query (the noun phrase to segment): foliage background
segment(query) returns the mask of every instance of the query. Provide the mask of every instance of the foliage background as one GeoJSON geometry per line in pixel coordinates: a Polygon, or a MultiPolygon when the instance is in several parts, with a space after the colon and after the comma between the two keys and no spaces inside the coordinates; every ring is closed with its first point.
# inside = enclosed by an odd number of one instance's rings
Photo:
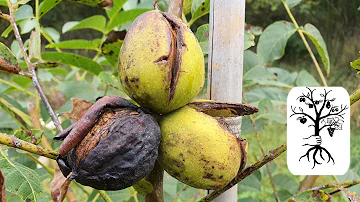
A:
{"type": "MultiPolygon", "coordinates": [[[[343,86],[350,94],[358,87],[359,75],[350,67],[349,62],[359,58],[360,42],[359,12],[360,0],[325,0],[321,1],[311,0],[304,0],[296,7],[291,9],[300,26],[310,22],[319,30],[326,44],[331,64],[331,73],[327,79],[329,86],[343,86]]],[[[95,60],[104,67],[105,73],[101,76],[95,76],[77,68],[62,64],[59,68],[39,68],[38,72],[41,83],[51,102],[58,113],[71,110],[71,98],[75,97],[83,99],[92,100],[104,94],[126,96],[116,88],[121,88],[116,78],[116,71],[101,55],[99,60],[95,60]]],[[[278,84],[272,85],[258,83],[257,77],[250,77],[244,81],[244,96],[248,102],[261,108],[270,107],[274,111],[266,111],[266,118],[259,118],[256,122],[265,151],[273,149],[279,144],[286,141],[286,125],[284,101],[289,88],[278,84]]],[[[264,67],[258,69],[262,78],[283,83],[291,86],[302,85],[316,85],[320,84],[320,78],[299,35],[295,33],[289,38],[284,55],[281,59],[272,61],[264,67]],[[273,71],[278,74],[277,79],[273,77],[273,71]],[[319,82],[313,81],[313,77],[319,82]]],[[[103,37],[101,32],[91,29],[81,29],[62,33],[65,24],[70,21],[79,21],[95,15],[107,16],[105,10],[67,1],[63,1],[41,18],[40,24],[44,27],[52,27],[51,38],[56,42],[77,39],[91,40],[103,37]]],[[[268,26],[279,20],[290,20],[280,0],[246,0],[246,30],[255,36],[254,42],[258,45],[260,32],[268,26]]],[[[273,201],[273,190],[265,166],[239,184],[238,201],[273,201]]],[[[358,109],[352,116],[351,129],[351,154],[352,158],[351,169],[343,176],[320,176],[314,185],[321,185],[336,181],[359,178],[360,174],[360,140],[359,136],[360,120],[360,113],[358,109]]],[[[287,170],[285,153],[269,165],[282,202],[296,193],[300,183],[304,176],[294,176],[287,170]]],[[[165,201],[193,201],[204,195],[204,191],[191,188],[166,175],[164,188],[165,201]]],[[[10,159],[16,162],[34,170],[39,176],[39,180],[42,185],[42,194],[37,193],[38,199],[46,201],[50,200],[49,187],[51,177],[45,170],[37,165],[19,151],[8,149],[7,153],[10,159]]],[[[1,96],[10,99],[19,108],[27,114],[28,103],[34,103],[34,98],[0,82],[0,90],[1,96]]],[[[245,118],[243,122],[242,133],[249,143],[249,165],[262,157],[258,142],[250,123],[249,119],[245,118]]],[[[143,197],[132,188],[108,193],[114,201],[142,201],[143,197]]],[[[0,109],[0,132],[12,134],[21,126],[2,109],[0,109]]],[[[76,185],[72,187],[79,201],[101,201],[96,191],[86,187],[81,187],[76,185]]],[[[11,81],[31,92],[35,92],[30,80],[25,78],[1,73],[0,78],[7,81],[11,81]]],[[[244,63],[244,75],[256,65],[256,45],[245,52],[244,63]]],[[[41,103],[41,116],[47,138],[52,139],[56,132],[50,123],[50,117],[41,103]]],[[[124,6],[124,10],[152,8],[152,1],[146,0],[128,0],[124,6]]],[[[12,33],[7,37],[1,36],[0,41],[9,46],[20,60],[19,48],[13,43],[15,39],[12,33]]],[[[62,49],[62,51],[69,52],[92,58],[98,54],[95,50],[83,49],[62,49]]],[[[191,28],[199,38],[204,36],[196,31],[203,25],[208,23],[208,14],[203,16],[192,24],[191,28]]],[[[42,52],[55,50],[44,47],[49,44],[46,38],[42,37],[42,52]]],[[[10,25],[5,20],[0,20],[0,34],[10,25]]],[[[8,192],[8,201],[15,201],[20,199],[15,193],[8,192]]],[[[360,193],[360,186],[356,185],[349,190],[360,193]]],[[[341,192],[334,196],[340,201],[345,199],[341,192]]],[[[61,124],[65,127],[71,123],[64,117],[61,124]]],[[[30,37],[30,32],[21,34],[24,41],[30,37]]],[[[28,22],[20,26],[21,30],[25,30],[27,25],[32,24],[28,22]]],[[[119,29],[126,29],[130,23],[125,23],[119,29]]],[[[35,0],[26,3],[34,8],[35,0]]],[[[52,142],[53,148],[57,148],[60,144],[52,142]]],[[[166,7],[166,2],[161,2],[161,7],[166,7]]],[[[186,15],[188,21],[191,17],[190,13],[186,15]]],[[[5,13],[6,7],[0,7],[5,13]]],[[[206,45],[206,37],[202,42],[206,45]]],[[[319,61],[319,54],[315,53],[319,61]]]]}

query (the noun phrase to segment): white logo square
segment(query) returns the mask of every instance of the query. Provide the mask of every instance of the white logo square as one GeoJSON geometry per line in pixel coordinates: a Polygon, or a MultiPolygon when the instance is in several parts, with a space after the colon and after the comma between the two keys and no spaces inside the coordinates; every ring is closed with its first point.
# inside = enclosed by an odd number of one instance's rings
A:
{"type": "Polygon", "coordinates": [[[289,92],[287,100],[287,162],[290,172],[295,175],[341,175],[345,174],[349,167],[350,161],[350,105],[349,95],[345,89],[341,87],[295,87],[289,92]]]}

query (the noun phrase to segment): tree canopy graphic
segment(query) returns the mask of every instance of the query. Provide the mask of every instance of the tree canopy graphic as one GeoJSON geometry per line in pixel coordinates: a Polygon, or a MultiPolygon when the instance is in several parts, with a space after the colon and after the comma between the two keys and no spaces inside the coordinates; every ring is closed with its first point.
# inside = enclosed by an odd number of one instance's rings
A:
{"type": "MultiPolygon", "coordinates": [[[[307,87],[308,92],[303,93],[296,98],[300,103],[299,107],[295,106],[291,106],[292,113],[290,117],[296,116],[301,124],[308,124],[308,127],[314,127],[314,133],[310,135],[307,139],[313,136],[319,136],[324,133],[319,134],[323,129],[327,128],[327,131],[331,138],[334,134],[335,130],[342,130],[342,126],[344,121],[344,117],[345,111],[349,107],[346,105],[335,105],[336,98],[330,97],[329,94],[333,91],[331,90],[327,91],[325,88],[323,93],[317,94],[314,93],[316,89],[311,89],[307,87]]],[[[323,162],[329,163],[331,160],[335,164],[333,157],[327,149],[321,146],[321,141],[316,144],[311,145],[307,144],[302,146],[311,146],[304,155],[299,158],[299,162],[302,158],[307,157],[308,162],[311,162],[310,155],[313,162],[312,170],[318,163],[319,165],[323,162]],[[324,158],[323,154],[324,152],[327,156],[324,158]],[[318,155],[322,159],[320,161],[318,155]]]]}

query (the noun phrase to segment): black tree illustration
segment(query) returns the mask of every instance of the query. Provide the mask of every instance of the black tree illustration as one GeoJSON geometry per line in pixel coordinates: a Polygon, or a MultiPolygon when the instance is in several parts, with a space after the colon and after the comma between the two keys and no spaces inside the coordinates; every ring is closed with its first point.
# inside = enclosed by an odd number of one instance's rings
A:
{"type": "MultiPolygon", "coordinates": [[[[304,93],[297,98],[302,105],[306,105],[307,109],[300,107],[291,106],[292,113],[289,117],[296,116],[300,123],[305,124],[310,120],[308,127],[314,127],[314,134],[309,137],[303,139],[308,139],[312,136],[320,136],[320,131],[327,127],[328,134],[332,137],[335,130],[341,130],[344,118],[345,111],[349,107],[341,105],[339,106],[332,105],[336,98],[329,98],[329,94],[331,90],[327,91],[324,88],[324,93],[320,93],[320,99],[314,98],[314,92],[316,89],[311,89],[307,87],[308,91],[306,94],[304,93]],[[315,116],[309,113],[312,109],[315,113],[315,116]]],[[[310,163],[310,157],[312,154],[313,165],[312,170],[316,164],[322,164],[317,155],[318,154],[323,161],[326,161],[322,153],[326,153],[327,157],[327,163],[329,163],[331,159],[334,165],[335,162],[330,152],[320,144],[312,145],[306,144],[302,146],[311,146],[304,155],[299,158],[299,162],[305,156],[310,163]]]]}

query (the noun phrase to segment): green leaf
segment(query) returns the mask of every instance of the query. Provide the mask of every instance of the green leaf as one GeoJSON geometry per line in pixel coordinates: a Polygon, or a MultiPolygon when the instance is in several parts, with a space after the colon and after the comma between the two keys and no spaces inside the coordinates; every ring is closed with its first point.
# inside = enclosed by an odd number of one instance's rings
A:
{"type": "Polygon", "coordinates": [[[58,62],[64,64],[75,66],[80,68],[93,74],[97,75],[104,70],[102,68],[99,64],[88,58],[80,55],[70,53],[62,52],[46,52],[42,54],[42,56],[43,60],[48,61],[54,62],[58,62]]]}
{"type": "Polygon", "coordinates": [[[63,1],[61,0],[44,0],[44,1],[40,3],[39,8],[39,18],[40,18],[53,8],[61,2],[63,1]]]}
{"type": "Polygon", "coordinates": [[[274,182],[276,185],[276,186],[280,188],[288,191],[292,194],[295,194],[297,191],[297,187],[298,189],[299,185],[293,178],[283,174],[278,174],[273,177],[274,178],[274,182]]]}
{"type": "Polygon", "coordinates": [[[199,26],[196,32],[196,37],[198,40],[202,50],[203,54],[208,54],[209,46],[209,24],[206,24],[199,26]]]}
{"type": "Polygon", "coordinates": [[[238,185],[238,191],[240,192],[249,191],[256,192],[260,193],[261,191],[261,174],[259,170],[257,171],[254,172],[254,173],[247,177],[242,180],[238,185]]]}
{"type": "Polygon", "coordinates": [[[0,0],[0,6],[7,6],[7,1],[5,0],[0,0]]]}
{"type": "Polygon", "coordinates": [[[7,93],[9,92],[18,90],[27,94],[33,97],[36,97],[36,95],[27,90],[20,86],[15,83],[10,82],[6,80],[4,80],[0,78],[0,83],[3,83],[13,88],[8,89],[2,93],[7,93]]]}
{"type": "Polygon", "coordinates": [[[281,58],[284,54],[286,44],[289,38],[296,32],[296,28],[292,23],[285,21],[278,21],[268,26],[263,32],[260,36],[259,41],[257,45],[257,53],[262,65],[268,64],[268,63],[281,58]]]}
{"type": "Polygon", "coordinates": [[[25,201],[37,201],[36,195],[42,193],[43,191],[39,177],[37,173],[33,170],[29,169],[29,168],[18,163],[14,162],[7,158],[3,151],[0,151],[2,156],[0,159],[0,168],[5,176],[5,190],[18,196],[25,201]]]}
{"type": "Polygon", "coordinates": [[[360,71],[360,58],[358,58],[358,59],[352,62],[350,62],[351,67],[358,71],[360,71]]]}
{"type": "Polygon", "coordinates": [[[91,41],[85,40],[83,40],[79,39],[81,40],[76,40],[62,41],[58,43],[53,44],[49,44],[45,47],[48,48],[55,48],[72,49],[80,49],[93,50],[97,50],[99,45],[101,41],[101,39],[96,39],[91,41]]]}
{"type": "Polygon", "coordinates": [[[119,40],[118,41],[111,43],[104,43],[101,48],[102,52],[106,59],[113,67],[117,67],[118,61],[118,56],[120,52],[120,49],[122,45],[123,41],[119,40]]]}
{"type": "Polygon", "coordinates": [[[194,22],[201,17],[209,13],[210,9],[210,0],[194,0],[192,6],[191,12],[192,14],[191,19],[188,24],[189,24],[189,26],[193,24],[193,22],[194,22]]]}
{"type": "Polygon", "coordinates": [[[35,31],[34,31],[31,33],[29,43],[29,49],[28,47],[29,53],[29,57],[32,62],[37,62],[35,61],[41,60],[41,39],[40,28],[36,26],[35,31]]]}
{"type": "Polygon", "coordinates": [[[22,76],[16,75],[14,75],[12,79],[13,82],[24,88],[27,88],[32,82],[32,80],[30,78],[22,76]]]}
{"type": "Polygon", "coordinates": [[[90,100],[94,100],[98,97],[103,95],[103,92],[101,92],[94,88],[88,81],[85,80],[80,82],[78,81],[67,81],[63,82],[56,87],[57,90],[63,93],[66,98],[69,99],[73,97],[75,97],[81,99],[90,100]]]}
{"type": "MultiPolygon", "coordinates": [[[[10,117],[13,115],[8,114],[5,110],[0,110],[0,117],[1,117],[0,122],[0,128],[2,132],[5,129],[19,129],[17,128],[21,127],[21,123],[17,122],[14,121],[14,118],[10,117]]],[[[2,108],[2,105],[0,103],[0,109],[2,108]]],[[[8,131],[11,132],[11,131],[12,130],[8,131]]]]}
{"type": "Polygon", "coordinates": [[[10,24],[3,32],[1,35],[1,37],[7,38],[9,34],[12,30],[12,28],[10,24]]]}
{"type": "Polygon", "coordinates": [[[26,19],[20,22],[19,25],[19,26],[21,30],[20,34],[24,34],[28,33],[34,29],[36,25],[36,20],[34,19],[29,19],[31,18],[27,19],[26,19]]]}
{"type": "Polygon", "coordinates": [[[62,29],[63,34],[64,33],[70,31],[82,29],[93,29],[98,31],[103,32],[105,31],[105,27],[106,21],[105,17],[101,15],[94,15],[79,22],[75,21],[65,23],[62,29]]]}
{"type": "Polygon", "coordinates": [[[42,130],[32,129],[30,130],[16,130],[13,135],[14,136],[20,139],[37,145],[38,144],[41,142],[41,138],[44,131],[42,130]]]}
{"type": "Polygon", "coordinates": [[[50,38],[56,43],[58,43],[60,40],[60,36],[59,32],[55,29],[51,27],[41,27],[41,30],[42,34],[48,35],[46,36],[50,38]]]}
{"type": "Polygon", "coordinates": [[[140,194],[144,196],[148,195],[147,194],[152,192],[154,188],[153,187],[151,183],[143,179],[141,180],[135,184],[133,186],[134,189],[140,194]]]}
{"type": "Polygon", "coordinates": [[[0,42],[0,71],[4,71],[12,73],[17,73],[21,71],[21,69],[18,64],[17,60],[15,56],[9,48],[4,44],[0,42]]]}
{"type": "Polygon", "coordinates": [[[206,24],[202,25],[198,27],[195,35],[199,42],[208,42],[209,40],[209,24],[206,24]]]}
{"type": "Polygon", "coordinates": [[[55,67],[57,68],[52,68],[47,70],[48,72],[54,75],[60,75],[65,76],[69,74],[69,73],[66,69],[59,67],[55,67]]]}
{"type": "Polygon", "coordinates": [[[183,7],[183,11],[185,15],[189,14],[190,13],[192,8],[193,0],[184,0],[183,7]]]}
{"type": "Polygon", "coordinates": [[[317,28],[311,24],[306,24],[304,27],[303,31],[306,36],[309,37],[312,42],[315,46],[321,58],[321,60],[327,73],[328,76],[330,72],[330,61],[327,49],[325,42],[322,37],[321,34],[317,28]]]}
{"type": "Polygon", "coordinates": [[[243,72],[244,76],[242,77],[245,79],[250,70],[254,68],[255,67],[260,65],[260,62],[258,57],[257,54],[250,50],[246,50],[245,52],[244,50],[243,72]]]}
{"type": "Polygon", "coordinates": [[[283,90],[279,88],[267,87],[262,87],[260,88],[256,88],[250,91],[249,91],[244,94],[246,98],[248,103],[255,106],[258,106],[259,101],[265,98],[267,98],[271,101],[273,105],[286,105],[288,92],[283,90]]]}
{"type": "Polygon", "coordinates": [[[106,10],[106,13],[109,19],[109,22],[111,22],[115,16],[117,14],[121,11],[121,7],[122,8],[124,4],[127,0],[115,0],[117,1],[113,1],[113,6],[110,10],[106,10]]]}
{"type": "Polygon", "coordinates": [[[247,32],[245,32],[244,35],[244,50],[246,50],[253,46],[255,46],[255,37],[254,35],[247,32]]]}
{"type": "Polygon", "coordinates": [[[29,126],[33,125],[32,124],[31,117],[22,111],[18,105],[17,107],[18,103],[17,102],[10,99],[3,95],[0,95],[0,104],[2,108],[6,108],[9,115],[11,115],[15,120],[19,120],[17,118],[17,116],[21,118],[23,123],[27,124],[29,126]]]}
{"type": "Polygon", "coordinates": [[[290,9],[294,7],[300,3],[302,1],[300,0],[285,0],[285,2],[288,6],[290,9]]]}
{"type": "Polygon", "coordinates": [[[103,71],[99,74],[99,78],[101,81],[101,82],[105,83],[110,86],[119,90],[123,91],[123,90],[118,78],[111,74],[111,73],[103,71]]]}
{"type": "Polygon", "coordinates": [[[304,86],[313,87],[320,86],[320,85],[313,76],[306,71],[307,70],[303,70],[299,72],[296,80],[296,86],[304,86]]]}
{"type": "Polygon", "coordinates": [[[256,120],[260,119],[265,119],[276,122],[281,124],[285,124],[287,122],[286,118],[282,113],[277,110],[274,109],[273,105],[269,99],[267,98],[260,100],[259,105],[258,103],[259,112],[256,114],[255,119],[256,120]]]}
{"type": "Polygon", "coordinates": [[[116,27],[118,27],[127,23],[131,22],[137,17],[141,14],[145,12],[151,10],[149,9],[133,9],[131,10],[119,12],[113,16],[113,20],[109,21],[108,25],[107,26],[107,32],[111,31],[112,30],[116,27]]]}
{"type": "Polygon", "coordinates": [[[29,5],[23,5],[19,7],[15,14],[15,19],[16,21],[32,18],[34,17],[33,10],[33,8],[29,5]]]}

